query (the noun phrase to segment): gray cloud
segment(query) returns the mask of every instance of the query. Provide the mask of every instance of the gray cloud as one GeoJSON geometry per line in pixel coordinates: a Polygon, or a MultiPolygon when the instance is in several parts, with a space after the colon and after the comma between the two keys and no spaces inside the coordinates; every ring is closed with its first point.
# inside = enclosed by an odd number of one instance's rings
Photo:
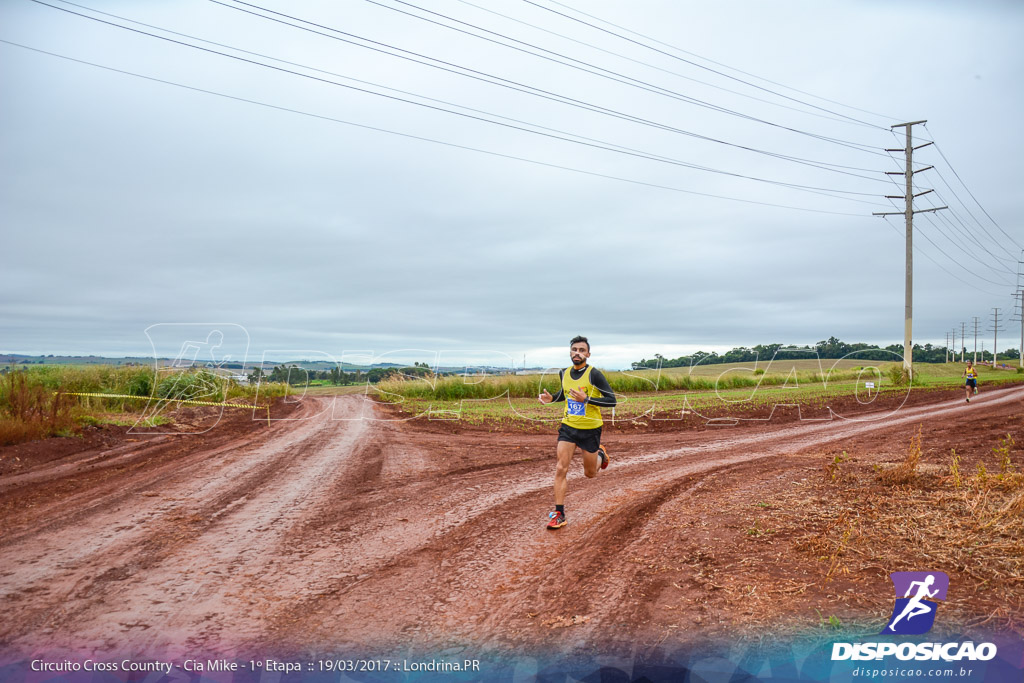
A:
{"type": "MultiPolygon", "coordinates": [[[[250,331],[254,348],[321,348],[330,354],[353,348],[488,348],[560,363],[563,338],[580,331],[618,349],[608,356],[771,342],[808,344],[833,334],[849,341],[901,342],[903,306],[902,220],[873,218],[899,186],[795,164],[587,112],[446,74],[199,2],[184,0],[166,5],[96,2],[94,8],[267,54],[707,167],[872,196],[847,195],[872,205],[620,155],[380,98],[188,50],[27,3],[0,7],[0,38],[121,69],[325,116],[587,171],[763,204],[737,202],[645,186],[459,149],[174,88],[0,44],[0,200],[4,212],[0,351],[145,353],[144,328],[159,321],[235,321],[250,331]]],[[[994,113],[1020,110],[1022,9],[1014,3],[955,4],[797,3],[781,7],[745,2],[697,8],[662,2],[587,4],[588,11],[751,73],[863,109],[930,121],[914,134],[933,138],[987,210],[1018,241],[1024,241],[1012,219],[1016,165],[1024,140],[1016,128],[984,126],[994,113]],[[911,25],[919,38],[909,45],[900,36],[911,25]]],[[[893,160],[623,86],[442,31],[355,0],[340,4],[288,3],[290,12],[600,105],[741,144],[868,171],[841,169],[863,176],[900,168],[893,160]]],[[[680,74],[773,102],[753,100],[630,62],[446,1],[433,8],[784,126],[885,148],[903,144],[885,129],[898,122],[818,99],[816,105],[880,126],[856,125],[533,10],[497,2],[500,11],[680,74]]],[[[940,341],[952,326],[999,305],[1007,315],[1016,278],[968,259],[956,228],[918,219],[914,329],[920,340],[940,341]]],[[[920,163],[938,166],[917,181],[955,203],[948,182],[993,236],[986,235],[958,203],[955,214],[995,256],[982,259],[1016,272],[1017,246],[989,222],[933,148],[920,151],[920,163]]]]}

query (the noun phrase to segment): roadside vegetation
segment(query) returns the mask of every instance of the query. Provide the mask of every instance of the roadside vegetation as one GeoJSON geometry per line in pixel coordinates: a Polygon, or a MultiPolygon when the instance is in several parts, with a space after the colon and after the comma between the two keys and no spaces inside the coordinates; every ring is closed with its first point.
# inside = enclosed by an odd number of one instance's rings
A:
{"type": "MultiPolygon", "coordinates": [[[[6,372],[0,376],[0,446],[51,436],[72,436],[88,425],[122,424],[127,421],[126,414],[142,414],[154,399],[164,399],[172,405],[177,401],[232,402],[266,405],[286,392],[286,385],[265,382],[258,385],[243,385],[204,369],[178,371],[162,370],[158,374],[150,367],[103,366],[65,366],[46,365],[6,372]],[[139,398],[115,398],[72,396],[81,393],[119,395],[139,398]]],[[[163,424],[171,421],[165,414],[152,418],[152,424],[163,424]]]]}
{"type": "MultiPolygon", "coordinates": [[[[750,513],[752,528],[772,528],[776,545],[788,544],[796,553],[817,562],[824,574],[823,586],[833,583],[845,589],[849,582],[870,580],[882,573],[875,583],[885,582],[887,572],[926,568],[947,572],[959,588],[966,585],[974,590],[951,591],[945,611],[949,629],[982,627],[1018,631],[1024,626],[1021,602],[1024,597],[1024,487],[1018,429],[1000,432],[988,424],[960,443],[963,452],[950,447],[949,435],[915,429],[907,441],[882,455],[864,447],[859,453],[826,453],[819,478],[799,480],[750,513]]],[[[876,614],[883,620],[888,614],[885,596],[881,596],[876,614]]],[[[862,630],[878,633],[878,621],[859,625],[862,630]]]]}
{"type": "MultiPolygon", "coordinates": [[[[908,390],[944,390],[962,385],[963,364],[915,364],[912,388],[900,363],[879,363],[791,360],[764,367],[746,363],[699,366],[691,371],[681,368],[604,373],[619,400],[614,415],[605,409],[605,420],[680,419],[688,413],[729,410],[738,413],[755,411],[781,404],[799,404],[808,409],[826,410],[831,398],[853,396],[866,405],[881,396],[904,396],[908,390]]],[[[426,415],[434,419],[459,419],[471,424],[506,424],[556,421],[561,418],[558,408],[539,404],[535,397],[545,389],[554,395],[558,389],[558,373],[538,375],[420,377],[396,373],[373,387],[379,401],[396,406],[410,416],[426,415]]],[[[981,388],[1024,381],[1024,376],[1016,371],[979,366],[981,388]]]]}

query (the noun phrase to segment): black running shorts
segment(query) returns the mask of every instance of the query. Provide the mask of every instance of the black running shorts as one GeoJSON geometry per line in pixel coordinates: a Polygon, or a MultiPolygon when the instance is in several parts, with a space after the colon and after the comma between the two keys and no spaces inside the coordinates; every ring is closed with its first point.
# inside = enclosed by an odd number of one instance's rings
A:
{"type": "Polygon", "coordinates": [[[599,449],[601,442],[601,427],[593,429],[578,429],[562,423],[558,433],[558,441],[563,441],[575,444],[585,451],[590,452],[595,452],[599,449]]]}
{"type": "Polygon", "coordinates": [[[977,387],[977,383],[976,379],[972,378],[968,378],[966,381],[966,386],[975,388],[977,387]]]}

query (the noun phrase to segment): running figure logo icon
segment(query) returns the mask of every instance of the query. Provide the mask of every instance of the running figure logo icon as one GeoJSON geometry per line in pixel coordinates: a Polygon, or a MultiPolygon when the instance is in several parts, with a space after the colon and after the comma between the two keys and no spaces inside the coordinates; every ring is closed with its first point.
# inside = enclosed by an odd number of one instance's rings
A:
{"type": "Polygon", "coordinates": [[[897,596],[892,614],[882,634],[916,635],[925,633],[932,628],[937,611],[938,603],[934,600],[945,600],[949,584],[949,577],[944,572],[892,572],[890,576],[897,596]]]}

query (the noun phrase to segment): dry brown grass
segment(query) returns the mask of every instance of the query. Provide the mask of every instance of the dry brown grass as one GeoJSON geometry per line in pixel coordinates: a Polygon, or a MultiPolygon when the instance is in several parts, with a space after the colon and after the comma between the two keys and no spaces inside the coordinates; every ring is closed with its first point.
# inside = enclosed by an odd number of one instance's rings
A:
{"type": "Polygon", "coordinates": [[[917,469],[921,459],[922,451],[922,428],[919,424],[916,434],[912,437],[911,442],[904,460],[891,469],[883,469],[878,476],[880,482],[888,486],[903,485],[913,483],[917,477],[917,469]]]}
{"type": "Polygon", "coordinates": [[[874,468],[845,466],[842,477],[834,476],[834,459],[825,462],[820,485],[829,490],[819,498],[792,499],[778,505],[791,519],[772,523],[804,532],[794,538],[793,549],[819,561],[826,583],[844,577],[872,576],[874,571],[934,569],[947,572],[961,585],[957,598],[950,600],[951,614],[958,613],[963,627],[998,627],[1024,631],[1024,474],[1016,473],[1009,457],[1015,441],[1008,434],[993,451],[1000,469],[998,474],[989,473],[981,462],[975,474],[966,476],[960,472],[960,460],[956,453],[947,477],[920,473],[922,449],[920,429],[913,437],[903,461],[879,473],[874,468]]]}
{"type": "MultiPolygon", "coordinates": [[[[756,519],[775,530],[763,555],[750,566],[761,582],[788,547],[787,573],[804,584],[818,587],[809,592],[793,594],[792,602],[780,599],[763,603],[758,622],[776,632],[803,633],[811,610],[820,609],[822,629],[831,633],[833,617],[845,629],[877,633],[892,607],[892,595],[885,587],[891,572],[932,570],[947,572],[954,587],[943,606],[943,629],[949,633],[986,633],[992,630],[1024,633],[1024,478],[1020,448],[1006,434],[988,433],[980,444],[964,440],[963,455],[959,446],[951,461],[928,449],[932,432],[917,431],[891,456],[854,450],[830,451],[817,456],[817,476],[795,480],[756,508],[756,519]]],[[[948,431],[935,431],[935,438],[945,442],[945,453],[949,453],[948,431]]]]}
{"type": "Polygon", "coordinates": [[[21,371],[9,373],[0,378],[0,445],[7,445],[59,434],[71,434],[75,428],[75,402],[71,397],[55,394],[41,385],[27,381],[27,373],[21,371]]]}

